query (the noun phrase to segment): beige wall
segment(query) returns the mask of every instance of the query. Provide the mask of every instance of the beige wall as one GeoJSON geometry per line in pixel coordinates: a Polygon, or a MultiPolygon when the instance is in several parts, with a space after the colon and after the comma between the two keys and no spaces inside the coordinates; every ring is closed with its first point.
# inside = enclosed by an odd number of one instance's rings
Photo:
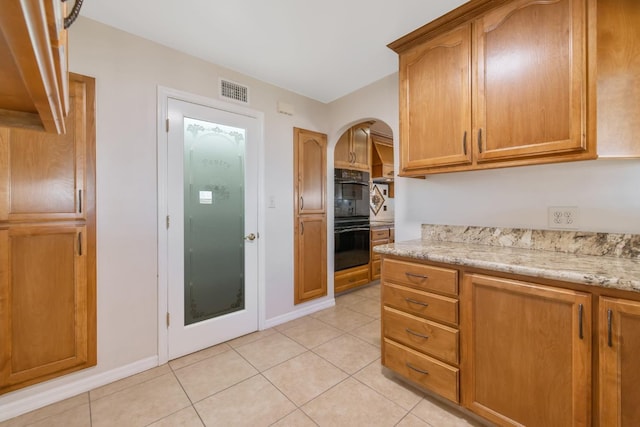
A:
{"type": "MultiPolygon", "coordinates": [[[[157,110],[157,85],[218,99],[219,78],[223,77],[250,86],[250,108],[264,113],[264,182],[260,183],[263,200],[275,197],[276,208],[260,207],[266,225],[260,233],[265,255],[261,268],[267,321],[287,314],[300,307],[293,304],[293,126],[321,132],[327,130],[328,106],[323,104],[206,62],[82,17],[70,29],[70,71],[96,77],[97,103],[97,141],[98,367],[0,397],[0,406],[32,397],[40,392],[91,378],[102,381],[101,375],[141,361],[147,363],[158,355],[157,232],[156,112],[157,110]],[[294,105],[295,116],[280,115],[276,109],[278,100],[294,105]]],[[[332,294],[323,300],[332,300],[332,294]]]]}

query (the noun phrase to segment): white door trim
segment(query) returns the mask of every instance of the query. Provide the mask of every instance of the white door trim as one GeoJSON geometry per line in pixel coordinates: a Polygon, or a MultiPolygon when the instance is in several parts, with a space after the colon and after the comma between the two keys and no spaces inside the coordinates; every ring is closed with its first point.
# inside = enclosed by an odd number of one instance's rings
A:
{"type": "Polygon", "coordinates": [[[264,262],[265,256],[264,231],[265,227],[263,207],[265,206],[264,193],[264,113],[234,104],[161,86],[158,86],[157,91],[157,203],[157,256],[158,268],[157,272],[158,310],[158,365],[168,363],[168,332],[167,325],[168,299],[168,234],[166,226],[166,221],[168,201],[168,159],[167,155],[168,133],[166,129],[166,120],[168,116],[168,99],[170,98],[214,108],[255,118],[259,125],[258,147],[258,229],[258,330],[264,329],[266,321],[265,312],[265,267],[264,262]]]}

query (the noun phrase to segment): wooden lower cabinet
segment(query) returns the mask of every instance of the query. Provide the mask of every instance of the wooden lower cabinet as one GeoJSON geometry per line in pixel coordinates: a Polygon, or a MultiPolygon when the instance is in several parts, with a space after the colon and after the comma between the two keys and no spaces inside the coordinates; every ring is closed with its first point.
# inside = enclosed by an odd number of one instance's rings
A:
{"type": "Polygon", "coordinates": [[[94,326],[95,305],[89,302],[91,296],[87,284],[87,232],[85,226],[23,226],[0,231],[0,319],[0,341],[2,349],[0,356],[0,391],[6,391],[75,370],[94,365],[96,361],[95,339],[90,332],[94,326]]]}
{"type": "Polygon", "coordinates": [[[599,348],[599,425],[603,427],[616,426],[640,426],[640,302],[623,299],[601,297],[599,311],[599,334],[598,338],[599,348]]]}
{"type": "Polygon", "coordinates": [[[462,360],[463,382],[463,405],[485,418],[500,425],[551,426],[590,425],[591,379],[591,296],[585,293],[483,275],[469,274],[464,276],[461,296],[462,306],[463,349],[467,357],[462,360]]]}
{"type": "Polygon", "coordinates": [[[371,258],[370,267],[370,280],[376,280],[380,278],[381,272],[381,255],[373,251],[373,248],[376,246],[390,243],[389,230],[388,226],[383,228],[375,228],[370,231],[370,260],[371,258]]]}
{"type": "Polygon", "coordinates": [[[322,215],[314,216],[310,215],[298,216],[295,245],[296,267],[296,271],[295,304],[313,299],[327,294],[326,229],[326,216],[322,215]]]}

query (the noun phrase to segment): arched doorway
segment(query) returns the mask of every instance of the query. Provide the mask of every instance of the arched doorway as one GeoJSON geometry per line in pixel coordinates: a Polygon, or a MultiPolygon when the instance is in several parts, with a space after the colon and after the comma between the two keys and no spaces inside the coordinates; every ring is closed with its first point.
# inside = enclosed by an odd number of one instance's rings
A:
{"type": "Polygon", "coordinates": [[[334,292],[339,293],[365,285],[380,278],[380,259],[371,249],[376,245],[389,243],[394,235],[394,141],[392,129],[383,121],[373,119],[357,122],[348,128],[341,136],[335,146],[334,157],[334,292]]]}

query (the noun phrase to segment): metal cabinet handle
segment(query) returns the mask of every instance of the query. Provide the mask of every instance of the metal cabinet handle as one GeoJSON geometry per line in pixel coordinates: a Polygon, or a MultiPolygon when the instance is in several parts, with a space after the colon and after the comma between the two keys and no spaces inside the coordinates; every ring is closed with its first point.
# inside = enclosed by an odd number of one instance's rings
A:
{"type": "Polygon", "coordinates": [[[478,137],[477,141],[478,145],[478,152],[481,153],[482,153],[482,130],[481,127],[478,131],[478,137]]]}
{"type": "Polygon", "coordinates": [[[302,222],[300,223],[301,227],[301,235],[304,235],[304,222],[302,222]]]}
{"type": "Polygon", "coordinates": [[[304,208],[304,199],[301,195],[300,200],[300,210],[303,210],[304,208]]]}
{"type": "Polygon", "coordinates": [[[82,240],[82,232],[79,232],[78,235],[78,255],[81,256],[83,255],[82,240]]]}
{"type": "Polygon", "coordinates": [[[411,365],[410,363],[406,362],[406,366],[411,369],[415,371],[425,375],[429,375],[429,373],[428,371],[417,368],[411,365]]]}
{"type": "Polygon", "coordinates": [[[608,345],[609,347],[613,347],[612,336],[612,314],[613,314],[611,309],[608,309],[607,314],[607,320],[608,340],[608,345]]]}
{"type": "Polygon", "coordinates": [[[406,328],[406,332],[412,335],[425,339],[429,339],[429,336],[424,335],[417,332],[410,330],[412,329],[406,328]]]}
{"type": "Polygon", "coordinates": [[[78,195],[79,213],[82,213],[83,206],[82,205],[82,189],[81,189],[79,190],[78,191],[79,195],[78,195]]]}
{"type": "Polygon", "coordinates": [[[413,277],[423,279],[428,279],[428,276],[414,273],[409,272],[405,272],[406,276],[411,277],[413,277]]]}
{"type": "Polygon", "coordinates": [[[429,307],[427,306],[430,304],[415,300],[414,300],[410,298],[405,298],[405,301],[409,303],[420,305],[425,307],[429,307]]]}
{"type": "Polygon", "coordinates": [[[463,152],[466,157],[467,153],[467,132],[465,129],[463,137],[463,152]]]}
{"type": "Polygon", "coordinates": [[[578,308],[579,328],[579,338],[582,339],[584,338],[583,331],[583,311],[584,309],[583,304],[579,304],[578,308]]]}

